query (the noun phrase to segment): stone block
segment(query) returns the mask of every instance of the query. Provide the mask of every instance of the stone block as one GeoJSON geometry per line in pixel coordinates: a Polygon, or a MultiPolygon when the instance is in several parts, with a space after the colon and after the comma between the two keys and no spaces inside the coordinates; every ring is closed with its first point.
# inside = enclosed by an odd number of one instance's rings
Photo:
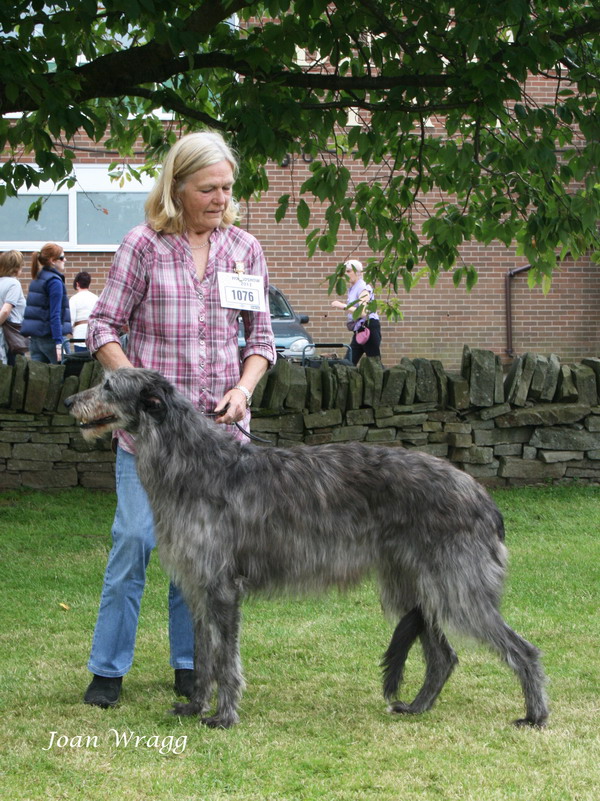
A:
{"type": "Polygon", "coordinates": [[[537,481],[562,478],[565,474],[566,470],[566,464],[562,463],[546,464],[537,460],[525,460],[512,457],[501,457],[499,461],[500,465],[498,471],[498,475],[503,478],[511,478],[524,479],[530,481],[537,481]]]}
{"type": "Polygon", "coordinates": [[[508,402],[516,406],[525,406],[527,399],[537,360],[535,354],[530,353],[526,353],[514,362],[505,382],[505,397],[508,402]]]}
{"type": "Polygon", "coordinates": [[[252,396],[252,408],[255,409],[260,408],[268,380],[269,372],[271,371],[267,371],[261,378],[256,386],[252,396]]]}
{"type": "Polygon", "coordinates": [[[303,411],[307,406],[307,386],[306,373],[304,368],[298,365],[290,364],[289,381],[289,388],[285,400],[285,408],[298,411],[303,411]]]}
{"type": "Polygon", "coordinates": [[[575,423],[586,417],[590,412],[590,407],[583,404],[558,404],[540,405],[514,410],[495,419],[495,424],[500,428],[510,428],[529,425],[540,426],[550,426],[575,423]]]}
{"type": "Polygon", "coordinates": [[[275,416],[263,416],[254,415],[251,422],[251,431],[259,433],[273,433],[286,434],[297,433],[302,434],[304,430],[304,418],[302,414],[297,413],[295,414],[286,414],[275,416]]]}
{"type": "Polygon", "coordinates": [[[324,431],[320,431],[317,433],[307,434],[304,441],[306,445],[310,446],[315,445],[319,445],[331,443],[333,435],[331,430],[324,431]]]}
{"type": "Polygon", "coordinates": [[[366,406],[376,407],[380,404],[383,387],[383,369],[380,358],[374,357],[363,357],[359,363],[359,371],[363,379],[363,404],[366,406]]]}
{"type": "Polygon", "coordinates": [[[545,463],[565,462],[572,461],[581,461],[584,457],[584,451],[550,451],[538,450],[538,456],[539,460],[545,463]]]}
{"type": "Polygon", "coordinates": [[[479,464],[465,463],[463,466],[463,470],[476,479],[481,480],[493,478],[497,476],[499,465],[499,460],[494,460],[487,464],[479,464]]]}
{"type": "Polygon", "coordinates": [[[385,428],[381,429],[370,429],[367,433],[365,440],[367,442],[390,442],[395,440],[396,436],[396,430],[393,428],[385,428]]]}
{"type": "Polygon", "coordinates": [[[4,364],[0,364],[0,407],[6,407],[10,405],[13,376],[13,367],[4,364]]]}
{"type": "Polygon", "coordinates": [[[2,471],[0,474],[0,490],[5,490],[16,489],[22,486],[21,473],[13,473],[2,471]]]}
{"type": "Polygon", "coordinates": [[[477,349],[470,350],[470,372],[468,376],[463,376],[469,379],[470,393],[470,401],[473,406],[482,407],[490,407],[494,405],[495,401],[496,367],[496,357],[494,353],[490,351],[477,349]]]}
{"type": "Polygon", "coordinates": [[[600,417],[593,415],[595,416],[590,416],[585,419],[584,423],[585,427],[588,431],[595,432],[600,432],[600,417]]]}
{"type": "Polygon", "coordinates": [[[347,425],[371,425],[374,421],[374,410],[371,408],[360,409],[348,410],[346,413],[346,421],[347,425]]]}
{"type": "Polygon", "coordinates": [[[531,445],[540,449],[549,450],[585,451],[599,449],[600,447],[600,434],[583,430],[579,430],[563,427],[557,427],[553,428],[536,428],[530,442],[531,445]]]}
{"type": "Polygon", "coordinates": [[[53,444],[18,443],[13,446],[13,458],[26,460],[54,462],[60,460],[62,455],[62,449],[59,445],[53,444]]]}
{"type": "Polygon", "coordinates": [[[559,371],[559,376],[556,396],[555,396],[558,402],[576,402],[579,398],[577,390],[574,382],[571,368],[567,365],[562,365],[559,371]]]}
{"type": "Polygon", "coordinates": [[[523,449],[523,445],[519,443],[502,443],[494,446],[494,456],[522,456],[523,449]]]}
{"type": "Polygon", "coordinates": [[[381,397],[381,404],[393,406],[399,404],[406,379],[406,370],[400,366],[397,366],[384,370],[383,383],[383,387],[381,397]]]}
{"type": "Polygon", "coordinates": [[[457,410],[469,409],[470,401],[469,385],[467,380],[460,375],[453,373],[447,373],[448,385],[448,402],[451,407],[457,410]]]}
{"type": "Polygon", "coordinates": [[[113,473],[104,473],[84,472],[79,475],[79,483],[82,487],[92,489],[115,490],[115,479],[113,473]]]}
{"type": "Polygon", "coordinates": [[[434,443],[429,443],[423,445],[413,446],[409,449],[425,453],[440,458],[447,458],[448,454],[448,445],[443,443],[436,444],[434,443]]]}
{"type": "Polygon", "coordinates": [[[437,405],[444,410],[448,404],[448,380],[442,362],[438,360],[431,360],[431,365],[435,375],[437,384],[437,392],[438,396],[437,405]]]}
{"type": "Polygon", "coordinates": [[[450,449],[449,455],[450,461],[459,462],[465,464],[491,464],[494,460],[494,456],[492,448],[473,445],[468,448],[456,448],[450,449]]]}
{"type": "Polygon", "coordinates": [[[401,361],[401,365],[404,369],[406,373],[405,382],[401,397],[401,403],[405,405],[410,405],[414,403],[416,394],[416,369],[413,364],[408,358],[404,357],[401,361]]]}
{"type": "Polygon", "coordinates": [[[65,469],[56,469],[48,471],[34,471],[21,473],[22,486],[40,489],[48,489],[73,487],[78,485],[78,477],[76,469],[73,467],[65,469]]]}
{"type": "Polygon", "coordinates": [[[511,406],[507,403],[500,403],[502,404],[495,405],[489,408],[481,409],[480,413],[480,418],[485,421],[493,419],[508,413],[511,411],[511,406]]]}
{"type": "Polygon", "coordinates": [[[78,377],[73,375],[68,377],[64,380],[56,410],[57,415],[65,415],[70,423],[74,423],[73,419],[68,416],[68,411],[64,405],[64,400],[78,391],[78,377]]]}
{"type": "Polygon", "coordinates": [[[29,361],[27,371],[27,381],[23,409],[26,413],[39,414],[44,410],[45,406],[46,397],[49,390],[50,380],[50,365],[41,362],[33,361],[29,361]]]}
{"type": "Polygon", "coordinates": [[[596,380],[596,384],[598,397],[600,397],[600,358],[585,357],[580,362],[585,366],[590,368],[594,373],[596,380]]]}
{"type": "Polygon", "coordinates": [[[435,372],[429,360],[421,358],[417,358],[413,360],[413,364],[416,370],[416,383],[415,398],[417,402],[432,402],[437,403],[438,399],[438,383],[435,372]]]}
{"type": "Polygon", "coordinates": [[[572,377],[578,396],[579,403],[587,404],[594,407],[598,402],[598,393],[596,385],[596,374],[592,368],[583,364],[572,364],[571,369],[572,377]]]}
{"type": "Polygon", "coordinates": [[[542,355],[538,355],[529,391],[529,399],[536,401],[540,401],[545,382],[546,377],[548,370],[548,358],[542,355]]]}
{"type": "Polygon", "coordinates": [[[304,424],[306,428],[310,430],[340,425],[342,421],[342,415],[340,409],[331,409],[311,414],[307,413],[303,415],[304,424]]]}
{"type": "Polygon", "coordinates": [[[427,414],[409,414],[405,415],[395,415],[389,418],[375,421],[376,426],[380,428],[393,426],[400,429],[413,427],[422,425],[427,419],[427,414]]]}
{"type": "Polygon", "coordinates": [[[349,380],[347,403],[347,409],[353,410],[357,410],[362,406],[363,390],[363,380],[362,376],[358,370],[349,370],[348,376],[349,380]]]}
{"type": "Polygon", "coordinates": [[[366,437],[369,430],[369,426],[346,426],[342,427],[336,428],[332,431],[332,442],[363,441],[366,437]]]}
{"type": "Polygon", "coordinates": [[[560,369],[560,359],[554,354],[550,354],[548,358],[548,363],[545,377],[539,400],[543,402],[552,402],[556,394],[560,369]]]}
{"type": "Polygon", "coordinates": [[[323,398],[322,385],[320,371],[317,369],[308,367],[304,369],[307,381],[307,408],[310,413],[315,413],[321,411],[322,407],[322,396],[323,398]]]}
{"type": "Polygon", "coordinates": [[[267,381],[262,400],[262,406],[266,408],[274,410],[283,409],[290,385],[290,378],[291,364],[285,359],[278,359],[273,368],[269,371],[267,381]]]}
{"type": "Polygon", "coordinates": [[[23,409],[26,389],[26,377],[27,361],[23,356],[19,355],[16,359],[16,363],[13,368],[13,381],[10,402],[10,408],[14,411],[19,411],[23,409]]]}
{"type": "Polygon", "coordinates": [[[339,409],[344,413],[346,410],[348,405],[349,387],[349,373],[351,368],[345,365],[339,364],[334,364],[331,368],[336,379],[337,389],[335,403],[335,407],[339,409]]]}
{"type": "Polygon", "coordinates": [[[472,430],[472,424],[469,422],[460,422],[450,421],[444,425],[444,429],[447,433],[460,434],[470,434],[472,430]]]}
{"type": "Polygon", "coordinates": [[[448,433],[447,438],[447,444],[455,448],[470,448],[471,445],[473,445],[473,439],[471,434],[448,433]]]}

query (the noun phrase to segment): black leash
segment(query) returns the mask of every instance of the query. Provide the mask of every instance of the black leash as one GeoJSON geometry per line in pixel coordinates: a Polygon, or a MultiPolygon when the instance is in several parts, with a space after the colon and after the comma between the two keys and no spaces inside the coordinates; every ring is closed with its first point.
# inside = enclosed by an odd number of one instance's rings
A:
{"type": "MultiPolygon", "coordinates": [[[[245,429],[237,422],[233,423],[239,431],[251,440],[265,444],[272,445],[271,441],[257,436],[253,434],[245,429]]],[[[204,412],[205,416],[210,417],[214,417],[221,416],[226,413],[229,407],[228,403],[223,409],[218,412],[204,412]]]]}

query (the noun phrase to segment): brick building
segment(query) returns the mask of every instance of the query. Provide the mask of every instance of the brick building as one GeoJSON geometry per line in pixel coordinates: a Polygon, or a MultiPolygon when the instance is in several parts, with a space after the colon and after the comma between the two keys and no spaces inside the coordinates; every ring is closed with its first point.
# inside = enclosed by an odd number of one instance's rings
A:
{"type": "MultiPolygon", "coordinates": [[[[555,353],[564,361],[597,355],[600,350],[600,327],[597,320],[600,303],[600,271],[590,258],[568,263],[555,275],[550,292],[544,296],[540,288],[528,289],[525,262],[498,242],[488,248],[473,244],[464,249],[463,259],[479,268],[479,282],[469,295],[462,286],[455,290],[449,275],[442,275],[433,289],[424,281],[401,299],[405,319],[394,323],[383,320],[382,356],[385,364],[396,364],[403,356],[440,359],[448,369],[458,366],[463,344],[494,351],[508,361],[511,356],[526,352],[555,353]]],[[[56,190],[50,185],[7,201],[0,214],[0,248],[19,248],[29,260],[30,253],[48,241],[60,242],[67,255],[67,286],[71,292],[72,278],[79,270],[86,269],[93,275],[92,291],[101,291],[115,250],[124,233],[143,218],[143,204],[150,181],[140,185],[134,181],[110,182],[106,167],[117,157],[81,136],[72,143],[77,153],[77,184],[71,189],[56,190]],[[49,196],[38,222],[25,223],[27,206],[39,193],[49,196]]],[[[296,311],[310,315],[308,327],[316,342],[348,340],[343,313],[332,310],[327,292],[327,277],[339,262],[350,257],[366,260],[371,254],[358,233],[340,228],[338,247],[334,253],[317,252],[309,262],[304,243],[305,232],[298,227],[292,205],[287,217],[278,225],[274,217],[280,195],[290,193],[297,198],[299,188],[309,173],[309,164],[297,157],[285,165],[268,165],[270,188],[259,200],[242,204],[242,224],[260,240],[265,251],[272,281],[288,295],[296,311]]],[[[320,210],[316,201],[311,206],[317,223],[320,210]]],[[[353,168],[358,179],[363,168],[357,163],[353,168]]],[[[26,291],[28,270],[22,280],[26,291]]]]}

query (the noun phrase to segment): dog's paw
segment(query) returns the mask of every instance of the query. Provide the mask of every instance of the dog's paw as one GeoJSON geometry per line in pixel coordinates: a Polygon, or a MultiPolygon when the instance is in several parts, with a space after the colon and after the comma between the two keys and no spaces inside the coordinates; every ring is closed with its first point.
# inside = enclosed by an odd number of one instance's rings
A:
{"type": "Polygon", "coordinates": [[[216,715],[201,718],[201,722],[209,728],[215,728],[228,729],[235,725],[239,722],[239,717],[236,715],[224,715],[214,714],[216,715]]]}
{"type": "Polygon", "coordinates": [[[395,701],[388,706],[388,710],[390,713],[404,715],[412,715],[421,714],[428,710],[424,709],[417,709],[411,704],[406,703],[401,701],[395,701]]]}
{"type": "Polygon", "coordinates": [[[526,728],[541,729],[545,728],[546,724],[546,720],[537,721],[527,718],[523,718],[521,719],[517,719],[512,723],[518,728],[526,728]]]}
{"type": "Polygon", "coordinates": [[[171,714],[178,716],[196,716],[201,714],[202,712],[200,705],[193,703],[175,703],[171,711],[170,709],[171,714]]]}

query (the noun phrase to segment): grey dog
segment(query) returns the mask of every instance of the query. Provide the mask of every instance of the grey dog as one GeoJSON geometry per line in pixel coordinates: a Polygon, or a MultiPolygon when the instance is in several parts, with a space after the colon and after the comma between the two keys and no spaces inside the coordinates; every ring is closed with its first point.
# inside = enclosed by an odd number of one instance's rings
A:
{"type": "Polygon", "coordinates": [[[393,713],[417,714],[430,709],[458,660],[444,633],[448,628],[473,637],[492,647],[517,674],[524,692],[526,713],[516,724],[542,727],[549,716],[538,650],[508,627],[499,611],[507,555],[501,514],[484,489],[467,474],[440,459],[415,451],[357,443],[289,448],[263,448],[240,442],[206,417],[158,373],[144,369],[124,368],[108,373],[102,383],[67,400],[67,405],[88,440],[119,428],[135,434],[138,472],[154,513],[156,543],[163,566],[181,590],[194,618],[196,643],[196,685],[190,703],[175,704],[175,714],[198,715],[207,726],[227,728],[238,722],[237,710],[243,686],[239,647],[240,603],[244,593],[304,592],[352,585],[369,571],[375,571],[380,582],[382,606],[397,626],[383,658],[383,693],[393,713]],[[396,699],[409,649],[419,637],[426,661],[424,685],[410,704],[396,699]],[[216,710],[209,713],[216,688],[216,710]]]}

